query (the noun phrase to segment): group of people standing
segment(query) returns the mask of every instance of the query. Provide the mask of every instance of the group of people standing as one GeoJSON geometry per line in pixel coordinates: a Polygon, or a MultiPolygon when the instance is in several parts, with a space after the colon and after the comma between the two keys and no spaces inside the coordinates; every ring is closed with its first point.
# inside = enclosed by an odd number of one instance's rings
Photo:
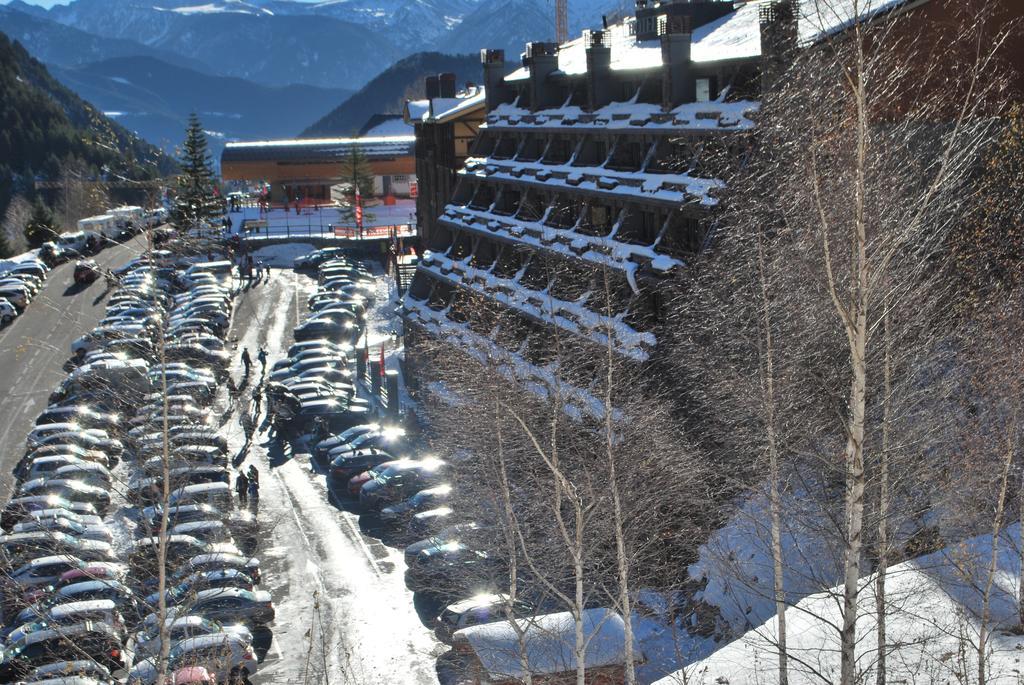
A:
{"type": "Polygon", "coordinates": [[[247,507],[254,513],[258,511],[260,480],[259,482],[260,475],[258,470],[254,465],[250,465],[247,471],[241,471],[236,478],[235,487],[240,506],[247,507]]]}
{"type": "MultiPolygon", "coordinates": [[[[246,440],[246,451],[252,439],[260,412],[263,388],[263,380],[265,376],[268,356],[265,349],[260,348],[257,354],[257,359],[261,365],[260,376],[252,393],[254,409],[251,415],[248,409],[240,416],[246,440]]],[[[235,487],[240,506],[248,507],[254,514],[258,510],[259,494],[259,470],[253,465],[249,465],[248,470],[240,472],[235,481],[235,487]]],[[[243,381],[240,387],[244,388],[248,383],[252,370],[253,361],[248,349],[244,347],[240,358],[244,371],[243,381]]]]}

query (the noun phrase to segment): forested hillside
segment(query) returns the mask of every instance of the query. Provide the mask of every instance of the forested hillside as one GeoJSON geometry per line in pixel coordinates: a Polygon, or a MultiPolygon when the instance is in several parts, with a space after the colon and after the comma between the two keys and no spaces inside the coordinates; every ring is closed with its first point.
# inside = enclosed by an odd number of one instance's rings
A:
{"type": "Polygon", "coordinates": [[[42,64],[30,57],[21,44],[0,33],[0,217],[15,194],[34,194],[34,180],[57,179],[66,165],[73,164],[92,178],[119,176],[131,179],[149,179],[172,172],[175,165],[172,159],[106,117],[54,79],[42,64]]]}
{"type": "Polygon", "coordinates": [[[427,76],[444,72],[454,72],[459,84],[471,81],[479,83],[482,73],[478,55],[447,55],[434,52],[416,53],[396,63],[376,77],[354,95],[300,134],[309,137],[356,135],[372,113],[400,113],[407,98],[419,98],[425,96],[424,83],[427,76]]]}

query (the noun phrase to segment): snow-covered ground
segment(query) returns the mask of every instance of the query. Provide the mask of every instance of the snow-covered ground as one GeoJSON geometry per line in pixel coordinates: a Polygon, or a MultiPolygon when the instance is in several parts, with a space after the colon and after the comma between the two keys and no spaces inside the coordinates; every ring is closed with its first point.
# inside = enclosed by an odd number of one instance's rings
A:
{"type": "MultiPolygon", "coordinates": [[[[887,658],[889,683],[977,683],[977,645],[984,612],[983,601],[992,555],[992,535],[977,537],[889,568],[886,576],[887,658]]],[[[720,608],[723,619],[741,632],[744,619],[753,625],[738,639],[721,647],[713,642],[695,643],[687,666],[656,684],[700,683],[763,684],[777,682],[778,626],[771,600],[772,569],[765,548],[765,532],[756,524],[764,510],[756,501],[746,507],[702,549],[702,559],[690,571],[709,580],[699,599],[720,608]],[[721,563],[728,559],[731,570],[721,563]]],[[[789,608],[786,613],[790,684],[839,682],[842,587],[838,585],[808,594],[817,577],[838,577],[835,557],[813,542],[813,537],[787,528],[783,540],[787,563],[789,608]]],[[[986,630],[991,632],[988,651],[988,683],[1019,683],[1024,671],[1024,640],[1019,633],[1018,604],[1021,563],[1020,524],[1013,524],[1000,537],[986,630]]],[[[876,591],[876,574],[862,578],[858,604],[857,641],[858,682],[873,683],[878,654],[876,591]]]]}
{"type": "MultiPolygon", "coordinates": [[[[259,518],[265,535],[257,554],[261,559],[266,589],[273,593],[277,614],[272,645],[254,683],[354,683],[437,684],[435,660],[446,649],[435,640],[417,613],[412,594],[404,587],[402,550],[389,548],[361,531],[358,516],[331,505],[324,477],[312,468],[307,453],[291,452],[269,437],[262,424],[247,451],[239,417],[250,408],[249,386],[224,420],[223,432],[239,465],[256,464],[262,474],[259,518]]],[[[286,268],[273,268],[268,280],[241,293],[237,300],[232,337],[237,338],[237,355],[246,346],[253,355],[262,346],[269,354],[268,367],[283,357],[292,341],[291,329],[304,314],[306,297],[315,289],[315,280],[286,268]]],[[[389,293],[390,279],[380,277],[377,306],[371,311],[369,345],[374,351],[390,338],[389,293]]],[[[259,257],[268,263],[287,263],[306,247],[285,246],[264,249],[259,257]]],[[[397,365],[396,351],[391,343],[386,350],[389,368],[397,365]]],[[[241,377],[241,364],[235,361],[234,376],[241,377]]]]}

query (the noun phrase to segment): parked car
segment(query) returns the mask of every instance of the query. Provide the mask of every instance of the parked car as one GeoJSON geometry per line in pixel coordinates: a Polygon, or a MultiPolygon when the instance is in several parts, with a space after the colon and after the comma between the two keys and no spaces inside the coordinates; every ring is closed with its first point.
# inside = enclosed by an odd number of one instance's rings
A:
{"type": "Polygon", "coordinates": [[[74,282],[80,284],[94,283],[100,275],[100,269],[96,262],[92,260],[84,260],[76,263],[73,274],[74,282]]]}
{"type": "Polygon", "coordinates": [[[74,480],[58,478],[38,478],[19,485],[17,492],[19,497],[42,495],[54,495],[72,501],[86,503],[93,505],[97,513],[105,514],[111,504],[111,496],[109,490],[74,480]]]}
{"type": "Polygon", "coordinates": [[[441,642],[451,645],[454,631],[473,626],[507,620],[510,612],[513,618],[529,617],[535,610],[534,606],[519,599],[511,600],[507,594],[480,594],[446,606],[434,620],[434,633],[441,642]]]}
{"type": "Polygon", "coordinates": [[[488,551],[471,547],[461,542],[450,542],[418,552],[405,574],[406,586],[413,591],[445,598],[457,598],[482,591],[493,590],[507,571],[507,566],[503,559],[488,551]]]}
{"type": "Polygon", "coordinates": [[[212,570],[232,568],[241,570],[257,584],[261,582],[260,562],[258,558],[242,556],[243,555],[221,552],[212,552],[193,557],[179,567],[171,576],[170,582],[179,582],[185,578],[197,572],[212,570]]]}
{"type": "Polygon", "coordinates": [[[28,288],[23,284],[12,283],[5,285],[0,285],[0,297],[14,306],[17,310],[24,310],[27,306],[31,298],[31,294],[28,288]]]}
{"type": "MultiPolygon", "coordinates": [[[[230,679],[242,678],[246,680],[258,670],[258,660],[250,644],[237,634],[229,632],[222,632],[183,639],[173,646],[169,654],[169,661],[173,668],[202,666],[215,673],[218,681],[226,682],[230,679]]],[[[130,670],[127,680],[128,685],[155,685],[158,678],[158,672],[154,657],[137,663],[130,670]]]]}
{"type": "Polygon", "coordinates": [[[230,624],[263,625],[274,621],[275,613],[270,593],[265,591],[251,591],[234,588],[215,588],[197,592],[188,607],[189,613],[200,615],[219,622],[230,624]]]}
{"type": "MultiPolygon", "coordinates": [[[[346,452],[331,461],[329,473],[329,478],[334,485],[346,485],[353,478],[374,469],[387,462],[393,462],[397,459],[389,453],[373,447],[350,452],[346,452]]],[[[358,490],[353,482],[353,487],[348,491],[351,496],[358,496],[358,490]]],[[[360,481],[358,487],[369,480],[369,475],[360,481]]]]}
{"type": "Polygon", "coordinates": [[[0,323],[5,325],[8,324],[18,316],[18,310],[10,301],[4,298],[0,297],[0,323]]]}
{"type": "Polygon", "coordinates": [[[7,529],[28,517],[32,512],[46,509],[57,508],[66,509],[75,513],[87,515],[97,515],[98,511],[92,503],[69,500],[59,495],[49,494],[37,494],[39,495],[17,496],[9,501],[0,517],[0,526],[7,529]]]}
{"type": "Polygon", "coordinates": [[[422,489],[439,483],[447,476],[448,466],[446,461],[433,458],[415,460],[405,460],[382,471],[375,471],[374,478],[361,486],[359,493],[360,505],[366,509],[377,510],[389,503],[401,501],[405,497],[422,489]]]}
{"type": "Polygon", "coordinates": [[[5,648],[0,666],[0,681],[10,682],[29,673],[35,667],[51,664],[55,661],[77,659],[84,655],[110,669],[119,670],[128,666],[128,656],[124,650],[124,646],[113,628],[102,623],[88,622],[71,626],[63,626],[58,629],[39,631],[28,634],[18,642],[5,648]]]}
{"type": "Polygon", "coordinates": [[[452,526],[455,520],[454,511],[451,506],[441,506],[416,513],[411,519],[409,525],[409,533],[416,537],[421,538],[435,535],[446,528],[452,526]]]}
{"type": "MultiPolygon", "coordinates": [[[[252,643],[252,635],[247,627],[240,625],[222,625],[214,621],[195,615],[186,615],[165,620],[171,644],[175,644],[182,640],[194,637],[225,632],[231,632],[237,635],[248,643],[252,643]]],[[[160,633],[158,629],[157,614],[149,615],[136,635],[135,642],[137,655],[143,658],[156,655],[161,645],[160,633]]]]}
{"type": "Polygon", "coordinates": [[[384,507],[380,512],[380,517],[383,522],[394,525],[406,522],[415,514],[435,507],[440,504],[450,500],[452,489],[451,484],[443,484],[419,491],[411,497],[391,506],[384,507]]]}

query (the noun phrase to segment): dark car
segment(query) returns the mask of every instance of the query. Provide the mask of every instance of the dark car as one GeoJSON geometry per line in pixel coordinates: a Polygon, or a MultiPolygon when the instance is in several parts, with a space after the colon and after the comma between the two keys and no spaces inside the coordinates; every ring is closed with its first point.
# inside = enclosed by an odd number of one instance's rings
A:
{"type": "Polygon", "coordinates": [[[99,622],[87,622],[78,625],[62,627],[58,630],[49,630],[34,632],[23,637],[20,641],[5,648],[0,666],[0,681],[9,682],[28,675],[34,668],[60,661],[69,661],[86,656],[111,670],[120,670],[130,665],[122,643],[114,628],[99,622]]]}
{"type": "Polygon", "coordinates": [[[391,506],[384,507],[380,513],[381,520],[392,525],[404,523],[417,513],[437,507],[450,500],[452,489],[451,484],[443,484],[419,491],[411,497],[391,506]]]}
{"type": "Polygon", "coordinates": [[[455,520],[454,510],[449,506],[441,506],[416,513],[411,519],[409,525],[409,531],[413,536],[421,538],[435,535],[454,524],[455,520]]]}
{"type": "Polygon", "coordinates": [[[490,552],[474,548],[460,542],[450,542],[418,552],[405,574],[406,585],[410,590],[444,598],[457,598],[495,590],[504,579],[507,583],[507,564],[501,558],[490,552]]]}
{"type": "Polygon", "coordinates": [[[361,487],[359,494],[360,505],[366,510],[377,510],[390,503],[395,503],[420,490],[441,483],[449,472],[447,463],[439,459],[428,458],[420,460],[406,460],[379,473],[361,487]]]}
{"type": "Polygon", "coordinates": [[[370,470],[386,462],[394,461],[395,457],[389,453],[374,447],[370,447],[341,455],[332,460],[328,477],[337,484],[345,484],[353,477],[370,470]]]}
{"type": "Polygon", "coordinates": [[[74,273],[74,282],[80,284],[85,284],[94,282],[100,276],[100,271],[96,262],[92,260],[79,261],[75,266],[74,273]]]}
{"type": "Polygon", "coordinates": [[[317,339],[325,339],[335,342],[351,343],[359,334],[359,328],[351,321],[340,322],[329,319],[322,319],[312,318],[293,330],[294,339],[298,341],[317,339]]]}

